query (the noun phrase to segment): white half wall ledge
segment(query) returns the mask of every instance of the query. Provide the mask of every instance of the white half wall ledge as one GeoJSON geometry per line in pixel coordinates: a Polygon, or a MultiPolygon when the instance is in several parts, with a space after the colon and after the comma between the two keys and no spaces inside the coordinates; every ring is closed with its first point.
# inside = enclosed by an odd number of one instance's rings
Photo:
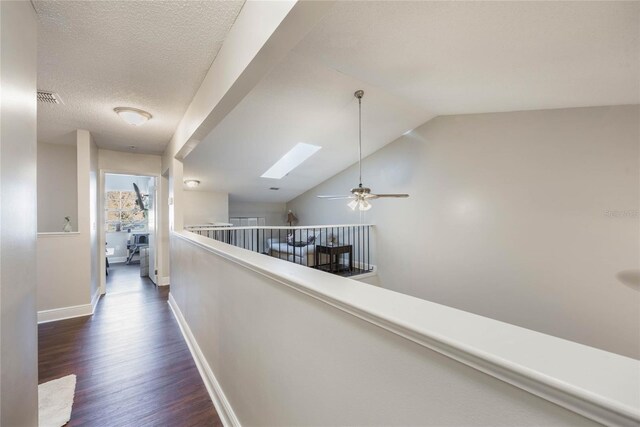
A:
{"type": "Polygon", "coordinates": [[[40,324],[80,317],[90,316],[94,314],[96,308],[100,298],[101,294],[98,288],[92,297],[91,303],[87,304],[38,311],[37,316],[38,324],[40,324]]]}
{"type": "Polygon", "coordinates": [[[294,264],[215,241],[187,231],[172,232],[172,238],[180,239],[341,310],[429,349],[597,422],[613,426],[638,426],[640,418],[640,361],[548,335],[392,291],[294,264]]]}

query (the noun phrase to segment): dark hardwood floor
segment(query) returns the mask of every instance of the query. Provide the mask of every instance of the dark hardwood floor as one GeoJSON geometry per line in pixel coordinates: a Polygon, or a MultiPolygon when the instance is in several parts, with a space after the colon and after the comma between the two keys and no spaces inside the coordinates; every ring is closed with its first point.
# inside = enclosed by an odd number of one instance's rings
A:
{"type": "Polygon", "coordinates": [[[149,279],[139,277],[139,266],[112,265],[107,284],[107,294],[102,297],[93,316],[66,320],[39,325],[39,383],[71,374],[77,375],[77,385],[70,426],[218,426],[222,425],[167,302],[169,287],[156,288],[149,279]]]}

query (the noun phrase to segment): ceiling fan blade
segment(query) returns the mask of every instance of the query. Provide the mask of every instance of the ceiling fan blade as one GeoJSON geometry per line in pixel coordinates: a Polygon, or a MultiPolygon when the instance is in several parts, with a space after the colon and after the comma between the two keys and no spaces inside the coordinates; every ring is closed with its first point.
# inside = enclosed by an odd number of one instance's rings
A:
{"type": "Polygon", "coordinates": [[[407,198],[410,196],[407,194],[373,194],[369,195],[374,197],[371,198],[407,198]]]}
{"type": "Polygon", "coordinates": [[[355,197],[351,195],[319,195],[316,197],[329,200],[350,199],[352,199],[355,197]]]}

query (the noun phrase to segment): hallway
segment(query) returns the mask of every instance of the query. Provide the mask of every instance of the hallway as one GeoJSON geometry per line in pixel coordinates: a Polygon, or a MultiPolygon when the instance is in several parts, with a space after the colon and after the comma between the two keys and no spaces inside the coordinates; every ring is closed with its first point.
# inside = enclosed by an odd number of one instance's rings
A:
{"type": "Polygon", "coordinates": [[[77,375],[77,385],[70,426],[218,426],[222,425],[199,374],[167,302],[169,287],[157,287],[147,278],[139,278],[139,265],[116,265],[111,268],[107,283],[107,294],[102,297],[93,316],[71,319],[39,325],[39,383],[71,374],[77,375]]]}

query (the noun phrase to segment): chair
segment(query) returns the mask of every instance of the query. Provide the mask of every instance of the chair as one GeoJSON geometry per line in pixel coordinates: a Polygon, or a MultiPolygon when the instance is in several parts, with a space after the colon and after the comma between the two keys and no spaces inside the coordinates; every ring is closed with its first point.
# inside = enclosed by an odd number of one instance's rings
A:
{"type": "Polygon", "coordinates": [[[140,249],[145,248],[149,246],[149,233],[138,233],[136,234],[132,234],[127,244],[127,249],[129,250],[129,254],[126,261],[126,265],[130,264],[135,254],[140,252],[140,249]]]}

